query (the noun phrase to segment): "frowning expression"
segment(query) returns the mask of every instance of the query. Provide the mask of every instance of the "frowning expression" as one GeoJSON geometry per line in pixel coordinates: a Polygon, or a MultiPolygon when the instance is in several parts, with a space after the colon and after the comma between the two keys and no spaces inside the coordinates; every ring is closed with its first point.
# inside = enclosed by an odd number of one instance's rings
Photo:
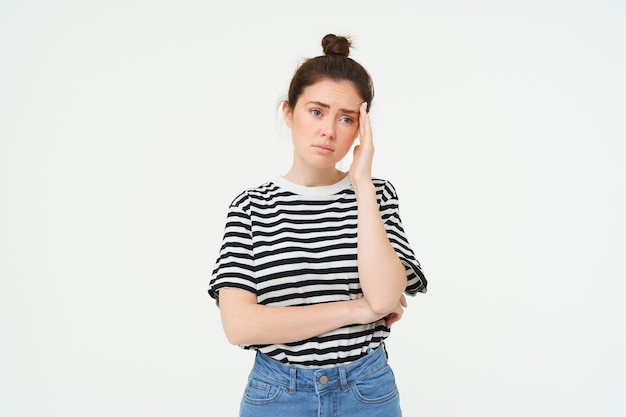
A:
{"type": "Polygon", "coordinates": [[[327,168],[334,167],[336,163],[342,160],[352,145],[359,131],[359,107],[363,101],[351,81],[336,81],[328,79],[323,79],[304,89],[293,110],[286,103],[283,108],[285,123],[291,128],[294,147],[294,163],[302,163],[317,168],[327,168]]]}

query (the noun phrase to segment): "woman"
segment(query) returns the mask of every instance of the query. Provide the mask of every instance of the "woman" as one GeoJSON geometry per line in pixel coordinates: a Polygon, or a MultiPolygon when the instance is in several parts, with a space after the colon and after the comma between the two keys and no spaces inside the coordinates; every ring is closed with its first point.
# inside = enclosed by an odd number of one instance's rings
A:
{"type": "Polygon", "coordinates": [[[368,113],[373,97],[373,87],[370,76],[362,66],[348,57],[351,45],[349,38],[328,34],[322,40],[324,55],[307,60],[298,68],[291,81],[288,98],[283,104],[284,121],[291,130],[294,148],[292,165],[287,173],[238,195],[229,207],[222,247],[210,282],[209,293],[218,303],[224,330],[229,342],[257,352],[241,404],[240,416],[401,416],[399,395],[383,341],[389,336],[391,325],[402,317],[406,301],[404,296],[426,291],[427,282],[405,235],[399,214],[397,193],[389,181],[372,177],[373,141],[368,113]],[[360,144],[354,148],[353,161],[348,173],[335,168],[352,146],[358,135],[360,144]]]}

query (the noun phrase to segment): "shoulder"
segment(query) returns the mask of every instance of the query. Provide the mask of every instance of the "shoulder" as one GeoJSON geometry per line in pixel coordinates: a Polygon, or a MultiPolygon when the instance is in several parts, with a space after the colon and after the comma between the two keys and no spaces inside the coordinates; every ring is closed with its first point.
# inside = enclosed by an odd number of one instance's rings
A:
{"type": "Polygon", "coordinates": [[[372,181],[376,189],[377,193],[384,202],[390,199],[397,199],[397,193],[395,188],[393,184],[388,179],[373,177],[372,181]]]}
{"type": "Polygon", "coordinates": [[[230,204],[231,208],[235,207],[244,210],[249,209],[251,202],[257,200],[268,200],[274,198],[280,188],[272,181],[267,181],[257,186],[248,188],[247,188],[236,195],[232,200],[230,204]]]}

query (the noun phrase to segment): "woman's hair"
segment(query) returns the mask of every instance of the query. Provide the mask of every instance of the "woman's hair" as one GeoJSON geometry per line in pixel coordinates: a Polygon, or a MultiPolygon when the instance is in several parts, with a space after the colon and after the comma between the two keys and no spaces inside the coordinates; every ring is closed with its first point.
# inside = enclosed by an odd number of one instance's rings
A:
{"type": "Polygon", "coordinates": [[[367,104],[367,111],[369,112],[374,94],[373,84],[370,75],[359,63],[348,57],[352,43],[349,38],[332,34],[327,34],[322,38],[323,55],[305,60],[296,71],[290,83],[287,104],[293,109],[305,88],[323,79],[330,79],[336,81],[351,81],[354,85],[361,97],[367,104]]]}

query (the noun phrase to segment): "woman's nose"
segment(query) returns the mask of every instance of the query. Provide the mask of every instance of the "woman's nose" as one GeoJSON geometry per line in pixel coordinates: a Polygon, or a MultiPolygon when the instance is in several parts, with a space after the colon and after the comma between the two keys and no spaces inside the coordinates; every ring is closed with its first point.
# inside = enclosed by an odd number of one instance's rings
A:
{"type": "Polygon", "coordinates": [[[334,139],[335,137],[335,127],[333,122],[331,121],[327,121],[322,130],[322,135],[330,139],[334,139]]]}

